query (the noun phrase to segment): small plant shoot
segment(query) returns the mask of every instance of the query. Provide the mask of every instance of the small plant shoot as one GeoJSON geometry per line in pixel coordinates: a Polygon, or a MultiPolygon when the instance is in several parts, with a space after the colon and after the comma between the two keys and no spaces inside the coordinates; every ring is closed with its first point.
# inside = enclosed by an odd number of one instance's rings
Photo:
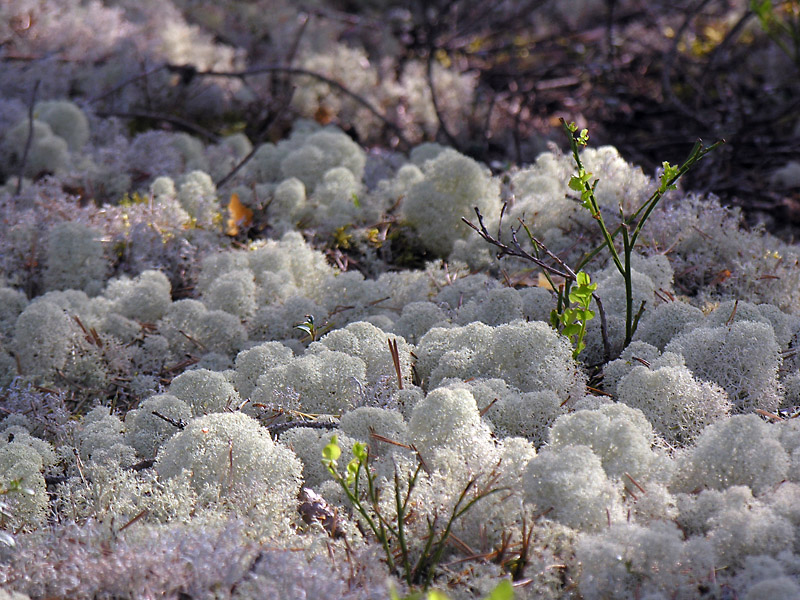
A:
{"type": "Polygon", "coordinates": [[[428,590],[451,536],[453,524],[480,500],[502,490],[491,486],[476,492],[468,499],[477,479],[471,479],[461,493],[443,527],[439,526],[436,518],[428,522],[426,541],[421,551],[413,551],[405,526],[411,514],[411,499],[424,465],[419,456],[415,470],[404,478],[395,470],[392,488],[396,515],[389,517],[383,514],[379,507],[381,490],[378,485],[378,477],[369,464],[369,451],[366,444],[358,442],[353,445],[353,457],[346,466],[344,473],[340,472],[337,461],[341,455],[337,436],[332,436],[330,442],[322,449],[322,463],[345,494],[370,531],[382,546],[386,562],[391,572],[401,575],[409,586],[421,585],[423,590],[428,590]]]}

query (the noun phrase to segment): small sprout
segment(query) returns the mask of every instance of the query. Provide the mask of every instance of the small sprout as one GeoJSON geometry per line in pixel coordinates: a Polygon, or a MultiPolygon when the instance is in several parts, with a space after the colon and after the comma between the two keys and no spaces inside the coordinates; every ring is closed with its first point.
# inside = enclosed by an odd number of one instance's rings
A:
{"type": "Polygon", "coordinates": [[[623,347],[627,347],[631,341],[643,309],[643,304],[638,312],[634,313],[632,289],[633,270],[631,263],[632,254],[644,225],[666,192],[675,188],[676,181],[699,161],[724,141],[720,141],[706,147],[698,139],[686,160],[678,167],[666,162],[661,163],[664,170],[661,176],[658,189],[633,214],[625,216],[620,206],[621,223],[613,231],[609,230],[601,212],[595,194],[597,180],[590,182],[592,175],[585,170],[579,151],[588,142],[588,131],[584,129],[576,135],[577,125],[560,120],[568,138],[577,173],[570,178],[568,187],[580,193],[582,206],[588,209],[598,226],[604,241],[599,247],[585,255],[575,270],[582,269],[603,247],[609,251],[613,263],[625,281],[626,297],[626,333],[623,347]],[[615,247],[614,238],[621,234],[623,244],[622,253],[615,247]]]}
{"type": "Polygon", "coordinates": [[[569,188],[581,193],[581,203],[583,207],[589,210],[594,214],[599,211],[593,203],[593,195],[598,181],[591,182],[592,174],[588,172],[581,166],[577,175],[571,177],[569,181],[569,188]]]}
{"type": "Polygon", "coordinates": [[[295,326],[294,328],[305,332],[310,339],[311,342],[317,341],[320,334],[320,330],[316,325],[313,315],[305,315],[305,321],[295,326]]]}
{"type": "Polygon", "coordinates": [[[576,143],[581,146],[585,146],[588,144],[589,134],[588,129],[582,129],[578,134],[578,127],[576,123],[570,122],[569,124],[565,123],[565,126],[571,134],[576,143]]]}
{"type": "Polygon", "coordinates": [[[366,239],[369,244],[375,248],[381,248],[386,240],[386,231],[381,232],[378,228],[371,228],[366,231],[366,239]]]}
{"type": "Polygon", "coordinates": [[[347,464],[347,475],[346,479],[347,485],[351,487],[354,486],[362,467],[367,464],[368,456],[368,452],[366,444],[359,442],[354,445],[353,450],[354,458],[347,464]]]}
{"type": "Polygon", "coordinates": [[[15,479],[10,481],[9,481],[6,487],[0,490],[0,494],[19,493],[29,496],[34,496],[35,494],[34,490],[31,489],[22,485],[22,479],[15,479]]]}
{"type": "Polygon", "coordinates": [[[678,189],[675,183],[680,175],[678,166],[672,166],[669,162],[665,161],[662,163],[663,171],[660,177],[659,193],[664,194],[666,191],[678,189]]]}

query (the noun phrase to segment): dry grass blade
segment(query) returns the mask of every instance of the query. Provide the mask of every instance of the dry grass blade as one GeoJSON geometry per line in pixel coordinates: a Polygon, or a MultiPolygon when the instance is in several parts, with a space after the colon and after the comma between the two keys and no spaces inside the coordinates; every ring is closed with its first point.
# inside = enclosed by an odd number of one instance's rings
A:
{"type": "Polygon", "coordinates": [[[397,338],[388,340],[389,347],[398,382],[398,387],[400,390],[404,390],[403,383],[402,374],[400,362],[399,352],[397,342],[397,338]]]}

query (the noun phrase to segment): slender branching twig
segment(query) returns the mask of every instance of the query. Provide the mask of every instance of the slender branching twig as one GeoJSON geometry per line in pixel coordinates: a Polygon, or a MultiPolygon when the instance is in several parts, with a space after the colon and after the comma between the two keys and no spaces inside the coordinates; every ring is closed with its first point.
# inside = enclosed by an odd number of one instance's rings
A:
{"type": "Polygon", "coordinates": [[[199,125],[181,117],[169,114],[142,110],[124,111],[107,110],[97,112],[97,116],[105,118],[108,117],[115,117],[135,119],[143,119],[155,121],[162,121],[175,126],[180,129],[200,136],[211,142],[215,143],[220,142],[221,136],[199,125]]]}
{"type": "Polygon", "coordinates": [[[475,225],[463,216],[462,219],[465,223],[479,234],[484,240],[498,248],[497,258],[501,258],[504,256],[512,256],[524,259],[532,262],[550,274],[566,279],[575,279],[575,274],[565,270],[558,269],[548,264],[524,250],[520,245],[516,237],[516,231],[512,229],[512,246],[509,246],[493,236],[489,233],[479,209],[475,206],[475,210],[478,220],[479,226],[475,225]]]}

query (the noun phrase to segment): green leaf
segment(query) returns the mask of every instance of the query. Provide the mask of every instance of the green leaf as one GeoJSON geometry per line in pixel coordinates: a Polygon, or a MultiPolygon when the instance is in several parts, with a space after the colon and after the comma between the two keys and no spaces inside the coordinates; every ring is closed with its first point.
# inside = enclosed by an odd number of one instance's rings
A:
{"type": "Polygon", "coordinates": [[[338,438],[335,434],[331,439],[330,443],[323,448],[322,453],[323,459],[331,462],[335,462],[341,455],[341,450],[338,444],[338,438]]]}
{"type": "Polygon", "coordinates": [[[353,447],[353,454],[359,462],[365,463],[367,461],[367,457],[368,453],[366,444],[361,442],[356,442],[353,447]]]}
{"type": "Polygon", "coordinates": [[[513,586],[509,580],[506,579],[499,583],[485,600],[513,600],[514,596],[513,586]]]}
{"type": "Polygon", "coordinates": [[[579,334],[581,330],[580,325],[572,323],[574,324],[567,325],[562,331],[562,335],[567,337],[571,337],[579,334]]]}
{"type": "Polygon", "coordinates": [[[353,486],[355,482],[359,472],[361,464],[357,458],[354,458],[348,463],[347,468],[347,475],[346,480],[349,487],[353,486]]]}
{"type": "Polygon", "coordinates": [[[579,304],[584,304],[586,300],[587,296],[591,298],[591,293],[587,294],[586,290],[579,288],[574,288],[569,295],[569,299],[572,303],[579,304]]]}
{"type": "Polygon", "coordinates": [[[672,166],[669,162],[665,161],[662,163],[663,171],[660,180],[659,192],[663,193],[667,191],[677,189],[677,185],[668,183],[678,177],[679,173],[679,168],[676,166],[672,166]]]}
{"type": "Polygon", "coordinates": [[[440,591],[436,590],[432,590],[428,592],[427,600],[448,600],[447,595],[440,591]]]}
{"type": "Polygon", "coordinates": [[[580,178],[576,176],[572,176],[569,181],[569,187],[576,191],[584,191],[584,182],[580,178]]]}

